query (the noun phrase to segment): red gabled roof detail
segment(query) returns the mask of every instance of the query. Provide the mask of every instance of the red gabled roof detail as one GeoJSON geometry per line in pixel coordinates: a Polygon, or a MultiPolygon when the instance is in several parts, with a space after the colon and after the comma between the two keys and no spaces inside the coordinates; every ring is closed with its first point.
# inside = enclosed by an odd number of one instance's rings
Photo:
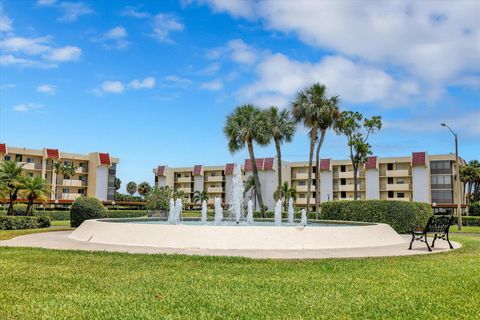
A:
{"type": "Polygon", "coordinates": [[[6,144],[2,143],[1,145],[0,143],[0,154],[7,154],[7,148],[6,144]]]}
{"type": "Polygon", "coordinates": [[[193,175],[200,175],[201,173],[202,165],[196,165],[194,166],[193,175]]]}
{"type": "Polygon", "coordinates": [[[257,158],[255,162],[256,164],[257,170],[263,170],[264,160],[266,159],[262,158],[257,158]]]}
{"type": "Polygon", "coordinates": [[[244,166],[244,171],[248,171],[252,170],[252,163],[250,159],[245,159],[244,166]]]}
{"type": "Polygon", "coordinates": [[[58,149],[48,149],[47,147],[46,152],[46,154],[48,159],[59,159],[60,157],[58,149]]]}
{"type": "Polygon", "coordinates": [[[327,171],[331,170],[330,169],[330,159],[321,159],[320,162],[320,170],[327,171]]]}
{"type": "Polygon", "coordinates": [[[156,175],[158,176],[162,176],[164,175],[165,167],[166,166],[158,166],[157,168],[156,175]]]}
{"type": "Polygon", "coordinates": [[[366,162],[365,165],[365,169],[376,169],[377,167],[377,156],[372,156],[368,157],[366,162]]]}
{"type": "Polygon", "coordinates": [[[264,163],[263,170],[272,170],[273,168],[274,162],[274,158],[265,158],[264,163]]]}
{"type": "Polygon", "coordinates": [[[226,175],[230,175],[233,174],[234,168],[235,165],[232,163],[227,163],[225,169],[225,173],[226,175]]]}
{"type": "Polygon", "coordinates": [[[426,165],[426,153],[424,152],[413,152],[412,155],[412,166],[421,165],[426,165]]]}
{"type": "Polygon", "coordinates": [[[108,153],[99,153],[99,158],[101,166],[102,165],[106,165],[110,166],[111,164],[111,162],[110,157],[108,153]]]}

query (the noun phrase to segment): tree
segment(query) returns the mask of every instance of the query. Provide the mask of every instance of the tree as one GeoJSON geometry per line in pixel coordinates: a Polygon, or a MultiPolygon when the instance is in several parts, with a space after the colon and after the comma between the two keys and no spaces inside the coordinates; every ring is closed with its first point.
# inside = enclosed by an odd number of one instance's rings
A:
{"type": "MultiPolygon", "coordinates": [[[[312,178],[313,157],[316,141],[317,143],[320,126],[326,127],[330,118],[326,116],[333,114],[332,110],[334,105],[338,104],[338,98],[334,97],[330,99],[335,101],[335,103],[326,98],[326,86],[316,83],[302,91],[298,92],[294,101],[292,104],[292,113],[293,117],[297,123],[302,123],[309,131],[310,144],[309,157],[309,162],[307,182],[307,210],[310,210],[310,205],[312,178]]],[[[318,154],[323,143],[323,139],[318,146],[318,154]]]]}
{"type": "Polygon", "coordinates": [[[354,175],[354,200],[358,200],[358,189],[357,180],[358,170],[360,165],[365,163],[369,155],[372,155],[371,146],[367,141],[371,134],[381,129],[382,125],[381,116],[374,116],[370,119],[364,118],[362,114],[358,112],[345,111],[340,114],[339,120],[335,124],[335,129],[338,134],[346,135],[350,154],[350,158],[352,163],[354,175]]]}
{"type": "Polygon", "coordinates": [[[76,173],[77,168],[78,170],[78,166],[77,166],[72,163],[68,163],[70,164],[63,165],[61,169],[62,174],[64,178],[64,179],[68,179],[70,184],[69,185],[71,188],[72,183],[71,179],[76,173]]]}
{"type": "Polygon", "coordinates": [[[257,198],[262,212],[262,216],[265,216],[265,209],[262,196],[260,182],[258,175],[258,170],[255,159],[253,143],[255,142],[261,145],[266,145],[270,142],[265,113],[253,105],[247,104],[237,107],[227,118],[226,124],[224,128],[224,132],[229,141],[228,146],[231,153],[236,152],[247,146],[252,167],[253,174],[257,198]]]}
{"type": "Polygon", "coordinates": [[[246,181],[244,186],[244,190],[243,194],[244,198],[245,196],[249,191],[250,193],[250,198],[254,199],[254,203],[255,209],[256,211],[256,202],[255,200],[256,196],[256,192],[255,181],[253,176],[249,176],[246,181]]]}
{"type": "Polygon", "coordinates": [[[480,198],[480,163],[476,160],[471,160],[468,164],[464,165],[460,168],[460,178],[464,185],[464,191],[467,202],[474,201],[478,201],[480,198]]]}
{"type": "Polygon", "coordinates": [[[48,199],[48,194],[50,193],[50,189],[48,183],[40,176],[32,177],[25,177],[23,182],[22,189],[19,193],[28,200],[27,208],[26,211],[26,215],[31,215],[33,207],[35,201],[39,201],[43,203],[46,203],[48,199]]]}
{"type": "Polygon", "coordinates": [[[285,181],[278,190],[274,192],[274,198],[277,202],[280,199],[284,205],[285,211],[287,208],[289,198],[293,198],[295,201],[296,197],[296,190],[294,187],[290,187],[287,181],[285,181]]]}
{"type": "Polygon", "coordinates": [[[12,215],[14,203],[17,199],[18,193],[22,187],[22,185],[24,178],[22,175],[22,168],[24,165],[23,163],[19,163],[16,161],[5,161],[0,164],[0,186],[3,191],[4,192],[9,195],[9,199],[10,201],[7,213],[7,215],[12,215]]]}
{"type": "Polygon", "coordinates": [[[149,184],[148,182],[143,182],[138,185],[138,190],[137,190],[140,195],[145,199],[146,195],[152,190],[152,188],[149,184]]]}
{"type": "MultiPolygon", "coordinates": [[[[58,181],[58,177],[61,172],[62,172],[64,164],[62,162],[54,160],[51,166],[52,169],[55,173],[56,174],[55,179],[55,186],[53,189],[54,195],[56,201],[58,198],[57,190],[58,181]]],[[[53,184],[53,179],[52,182],[53,184]]]]}
{"type": "Polygon", "coordinates": [[[121,186],[121,182],[122,183],[120,179],[116,177],[115,176],[114,185],[115,191],[119,190],[121,186]]]}
{"type": "Polygon", "coordinates": [[[137,186],[135,182],[131,181],[127,183],[126,190],[132,197],[137,191],[137,186]]]}
{"type": "Polygon", "coordinates": [[[206,201],[208,200],[208,196],[206,192],[204,191],[200,191],[198,190],[194,192],[192,199],[193,202],[196,203],[200,202],[201,204],[204,200],[206,201]]]}
{"type": "Polygon", "coordinates": [[[274,141],[276,149],[277,157],[277,189],[281,192],[282,180],[281,149],[281,145],[284,141],[287,142],[291,142],[295,132],[295,121],[291,118],[289,110],[279,110],[276,106],[272,106],[265,111],[268,129],[270,132],[271,137],[274,141]]]}

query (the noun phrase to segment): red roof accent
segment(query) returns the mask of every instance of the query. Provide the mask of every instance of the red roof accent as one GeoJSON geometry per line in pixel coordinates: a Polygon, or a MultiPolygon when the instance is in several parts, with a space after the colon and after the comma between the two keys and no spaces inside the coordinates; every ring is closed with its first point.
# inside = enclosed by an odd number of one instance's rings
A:
{"type": "Polygon", "coordinates": [[[257,158],[255,162],[256,164],[257,170],[263,170],[264,160],[266,159],[262,158],[257,158]]]}
{"type": "Polygon", "coordinates": [[[248,171],[252,170],[252,164],[250,159],[245,159],[244,166],[244,171],[248,171]]]}
{"type": "Polygon", "coordinates": [[[156,175],[159,176],[163,176],[164,174],[165,166],[158,166],[157,168],[156,175]]]}
{"type": "Polygon", "coordinates": [[[320,164],[320,170],[329,171],[330,169],[330,159],[321,159],[320,164]]]}
{"type": "Polygon", "coordinates": [[[194,166],[193,175],[200,175],[201,173],[202,165],[196,165],[194,166]]]}
{"type": "Polygon", "coordinates": [[[6,144],[2,143],[1,145],[0,143],[0,154],[7,154],[7,148],[6,144]]]}
{"type": "Polygon", "coordinates": [[[235,165],[232,163],[227,163],[225,169],[225,174],[228,175],[233,174],[234,168],[235,165]]]}
{"type": "Polygon", "coordinates": [[[426,153],[424,152],[413,152],[412,155],[412,166],[421,165],[426,165],[426,153]]]}
{"type": "Polygon", "coordinates": [[[264,166],[263,170],[272,170],[273,168],[274,162],[274,158],[265,158],[264,162],[264,166]]]}
{"type": "Polygon", "coordinates": [[[365,165],[365,169],[376,169],[377,165],[377,156],[372,156],[368,157],[366,162],[365,165]]]}
{"type": "Polygon", "coordinates": [[[60,157],[58,149],[48,149],[47,147],[46,152],[48,160],[49,159],[59,159],[60,157]]]}
{"type": "Polygon", "coordinates": [[[111,165],[111,162],[110,157],[108,153],[99,153],[99,158],[101,166],[102,165],[109,165],[107,166],[111,165]]]}

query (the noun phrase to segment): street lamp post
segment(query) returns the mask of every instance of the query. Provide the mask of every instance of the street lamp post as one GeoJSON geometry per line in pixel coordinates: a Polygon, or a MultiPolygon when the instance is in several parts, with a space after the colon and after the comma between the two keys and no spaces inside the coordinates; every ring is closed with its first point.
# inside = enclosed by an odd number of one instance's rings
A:
{"type": "Polygon", "coordinates": [[[441,126],[448,128],[453,135],[454,135],[455,141],[455,153],[456,157],[455,168],[457,196],[457,218],[458,230],[461,230],[462,226],[461,200],[462,196],[461,194],[460,175],[460,171],[459,169],[460,167],[458,149],[458,137],[456,133],[446,124],[441,122],[441,126]]]}

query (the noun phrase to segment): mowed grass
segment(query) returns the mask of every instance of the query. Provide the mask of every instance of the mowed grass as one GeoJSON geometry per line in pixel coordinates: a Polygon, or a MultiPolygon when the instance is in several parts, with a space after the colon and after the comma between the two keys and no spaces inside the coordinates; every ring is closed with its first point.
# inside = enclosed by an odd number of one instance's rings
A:
{"type": "Polygon", "coordinates": [[[263,319],[267,318],[292,319],[464,319],[476,319],[480,313],[480,278],[478,274],[480,263],[480,237],[457,236],[453,239],[462,242],[464,248],[446,253],[423,256],[380,258],[299,261],[257,260],[238,258],[200,257],[172,255],[149,255],[51,250],[27,248],[0,248],[0,319],[263,319]]]}
{"type": "MultiPolygon", "coordinates": [[[[66,226],[65,224],[65,227],[59,225],[59,226],[47,228],[37,229],[31,229],[9,230],[0,230],[0,240],[8,240],[15,237],[33,233],[38,233],[54,231],[59,231],[72,230],[72,228],[66,226]]],[[[69,222],[68,221],[68,226],[69,226],[69,222]]]]}

